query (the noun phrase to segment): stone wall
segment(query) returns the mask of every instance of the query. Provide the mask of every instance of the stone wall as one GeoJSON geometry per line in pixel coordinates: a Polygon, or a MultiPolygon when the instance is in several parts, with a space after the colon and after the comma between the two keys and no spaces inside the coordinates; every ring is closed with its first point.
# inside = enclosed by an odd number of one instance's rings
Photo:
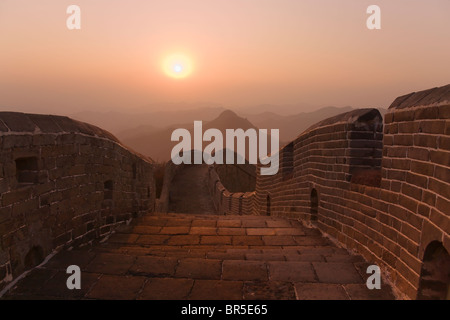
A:
{"type": "Polygon", "coordinates": [[[256,166],[251,164],[245,163],[247,164],[215,164],[214,166],[215,170],[218,174],[223,185],[231,192],[250,192],[255,190],[256,180],[256,166]]]}
{"type": "Polygon", "coordinates": [[[77,246],[110,233],[115,226],[141,214],[154,209],[155,201],[154,186],[151,161],[123,147],[115,137],[99,128],[64,117],[26,114],[9,112],[0,112],[0,288],[26,270],[38,264],[54,250],[66,246],[77,246]]]}
{"type": "Polygon", "coordinates": [[[209,166],[208,177],[208,187],[216,209],[219,214],[240,215],[247,215],[253,213],[253,203],[255,192],[231,192],[226,189],[223,185],[216,171],[214,166],[209,166]]]}
{"type": "Polygon", "coordinates": [[[170,192],[172,184],[172,181],[176,175],[184,166],[184,164],[175,165],[170,159],[166,164],[165,168],[163,185],[162,188],[160,198],[156,200],[156,207],[158,212],[163,213],[168,213],[169,209],[170,196],[170,192]]]}
{"type": "Polygon", "coordinates": [[[377,109],[363,109],[349,112],[323,121],[310,128],[293,141],[279,150],[279,169],[277,174],[272,176],[262,176],[258,174],[257,179],[255,208],[258,213],[279,216],[286,216],[308,220],[317,220],[316,212],[311,210],[310,200],[312,191],[322,186],[321,192],[344,189],[356,177],[381,170],[382,142],[382,118],[377,109]]]}
{"type": "Polygon", "coordinates": [[[328,119],[310,128],[291,143],[280,150],[280,170],[276,176],[257,176],[257,181],[254,210],[256,214],[265,214],[294,217],[314,223],[324,232],[338,240],[341,244],[362,254],[368,261],[378,264],[389,277],[400,293],[410,298],[443,297],[447,292],[450,281],[448,274],[450,241],[450,84],[448,86],[411,94],[401,97],[394,101],[385,117],[384,136],[382,118],[375,109],[358,110],[328,119]],[[427,267],[438,253],[440,263],[425,270],[423,260],[427,260],[427,267]],[[435,275],[431,278],[428,271],[434,268],[435,275]]]}
{"type": "MultiPolygon", "coordinates": [[[[390,107],[385,117],[382,182],[382,196],[389,209],[379,213],[381,227],[390,230],[386,235],[385,255],[381,256],[393,274],[397,273],[397,282],[409,296],[415,297],[423,275],[421,271],[426,249],[434,242],[441,243],[448,253],[450,249],[450,85],[447,86],[410,94],[396,99],[390,107]]],[[[450,274],[450,269],[441,271],[450,274]]]]}

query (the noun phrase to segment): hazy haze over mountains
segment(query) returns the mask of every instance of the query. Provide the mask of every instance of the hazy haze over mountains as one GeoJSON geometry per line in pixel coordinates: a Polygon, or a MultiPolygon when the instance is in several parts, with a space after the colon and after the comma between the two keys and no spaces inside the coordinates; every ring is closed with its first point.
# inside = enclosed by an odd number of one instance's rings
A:
{"type": "Polygon", "coordinates": [[[122,132],[132,129],[133,130],[142,127],[149,126],[161,129],[179,123],[192,122],[195,120],[203,120],[205,121],[215,119],[219,114],[225,110],[223,107],[205,107],[201,108],[191,109],[185,110],[181,109],[176,111],[170,109],[167,111],[141,112],[132,112],[128,113],[112,111],[108,112],[99,112],[91,111],[79,112],[69,116],[80,121],[88,122],[101,127],[117,135],[122,132]]]}
{"type": "MultiPolygon", "coordinates": [[[[156,161],[166,161],[170,159],[172,149],[178,142],[171,142],[171,136],[173,131],[178,128],[184,128],[190,131],[192,139],[191,143],[193,144],[194,135],[193,134],[193,122],[174,125],[172,125],[166,128],[157,130],[153,130],[149,132],[141,132],[134,134],[136,135],[126,137],[121,134],[116,135],[124,144],[141,153],[149,156],[156,161]]],[[[224,134],[226,129],[236,129],[241,128],[245,130],[256,127],[247,120],[237,116],[234,112],[227,110],[221,113],[218,117],[210,121],[203,121],[203,132],[208,129],[213,128],[219,129],[224,134]]],[[[208,143],[204,143],[203,147],[205,147],[208,143]]],[[[199,121],[203,119],[195,119],[199,121]]]]}
{"type": "MultiPolygon", "coordinates": [[[[161,111],[145,113],[99,112],[90,111],[73,114],[72,118],[96,125],[111,132],[125,144],[133,149],[158,161],[166,161],[170,159],[171,150],[178,142],[171,142],[171,133],[178,128],[185,128],[192,132],[194,120],[203,120],[203,131],[213,127],[222,131],[225,137],[225,130],[241,128],[245,130],[250,128],[269,129],[280,129],[280,146],[292,140],[313,124],[330,117],[352,110],[352,107],[326,107],[310,112],[305,112],[289,115],[281,115],[273,111],[254,113],[248,112],[259,109],[247,108],[239,112],[228,110],[220,106],[206,107],[194,109],[175,111],[161,111]]],[[[386,109],[380,109],[383,115],[386,109]]]]}

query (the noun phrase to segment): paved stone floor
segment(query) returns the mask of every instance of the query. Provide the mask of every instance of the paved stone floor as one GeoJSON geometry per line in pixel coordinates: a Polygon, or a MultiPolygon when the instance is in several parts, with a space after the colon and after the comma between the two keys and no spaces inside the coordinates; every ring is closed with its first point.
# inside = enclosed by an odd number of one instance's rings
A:
{"type": "Polygon", "coordinates": [[[121,227],[107,241],[83,248],[60,252],[46,264],[32,271],[6,294],[3,299],[224,299],[394,299],[390,287],[383,283],[382,290],[368,290],[365,284],[367,263],[359,256],[350,255],[346,250],[336,247],[317,230],[305,228],[297,221],[271,217],[170,214],[166,215],[148,215],[134,221],[131,225],[121,227]],[[65,269],[72,264],[78,265],[82,270],[81,290],[67,290],[65,269]]]}

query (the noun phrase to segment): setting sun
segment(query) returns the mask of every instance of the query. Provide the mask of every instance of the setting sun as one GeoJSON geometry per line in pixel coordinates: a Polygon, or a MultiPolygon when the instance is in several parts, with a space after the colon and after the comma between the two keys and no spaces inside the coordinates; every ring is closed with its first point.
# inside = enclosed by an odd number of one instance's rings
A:
{"type": "Polygon", "coordinates": [[[180,53],[176,53],[168,56],[164,60],[163,65],[163,69],[166,75],[172,78],[180,79],[188,77],[192,73],[193,67],[192,61],[185,55],[180,53]]]}

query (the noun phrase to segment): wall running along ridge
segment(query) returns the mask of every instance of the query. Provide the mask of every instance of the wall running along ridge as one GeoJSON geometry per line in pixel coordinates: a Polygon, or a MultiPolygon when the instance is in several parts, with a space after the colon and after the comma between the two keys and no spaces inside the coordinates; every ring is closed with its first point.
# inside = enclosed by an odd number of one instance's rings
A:
{"type": "Polygon", "coordinates": [[[153,176],[151,160],[124,148],[115,137],[99,128],[64,117],[16,113],[12,112],[0,112],[0,288],[26,270],[38,264],[55,249],[67,246],[77,246],[108,234],[118,225],[143,213],[154,209],[155,197],[153,176]]]}
{"type": "Polygon", "coordinates": [[[208,187],[215,207],[218,214],[239,215],[247,215],[252,214],[253,210],[253,199],[256,192],[230,192],[225,188],[220,180],[220,178],[216,171],[215,167],[211,165],[208,172],[208,187]]]}
{"type": "Polygon", "coordinates": [[[299,218],[314,223],[325,233],[338,240],[341,244],[362,254],[368,261],[378,264],[390,277],[391,281],[399,292],[409,298],[444,298],[449,291],[450,275],[450,156],[450,85],[411,94],[397,98],[390,107],[385,117],[384,130],[381,116],[376,109],[355,110],[323,121],[307,130],[292,142],[280,150],[280,170],[276,176],[263,176],[258,173],[254,207],[254,213],[299,218]]]}

